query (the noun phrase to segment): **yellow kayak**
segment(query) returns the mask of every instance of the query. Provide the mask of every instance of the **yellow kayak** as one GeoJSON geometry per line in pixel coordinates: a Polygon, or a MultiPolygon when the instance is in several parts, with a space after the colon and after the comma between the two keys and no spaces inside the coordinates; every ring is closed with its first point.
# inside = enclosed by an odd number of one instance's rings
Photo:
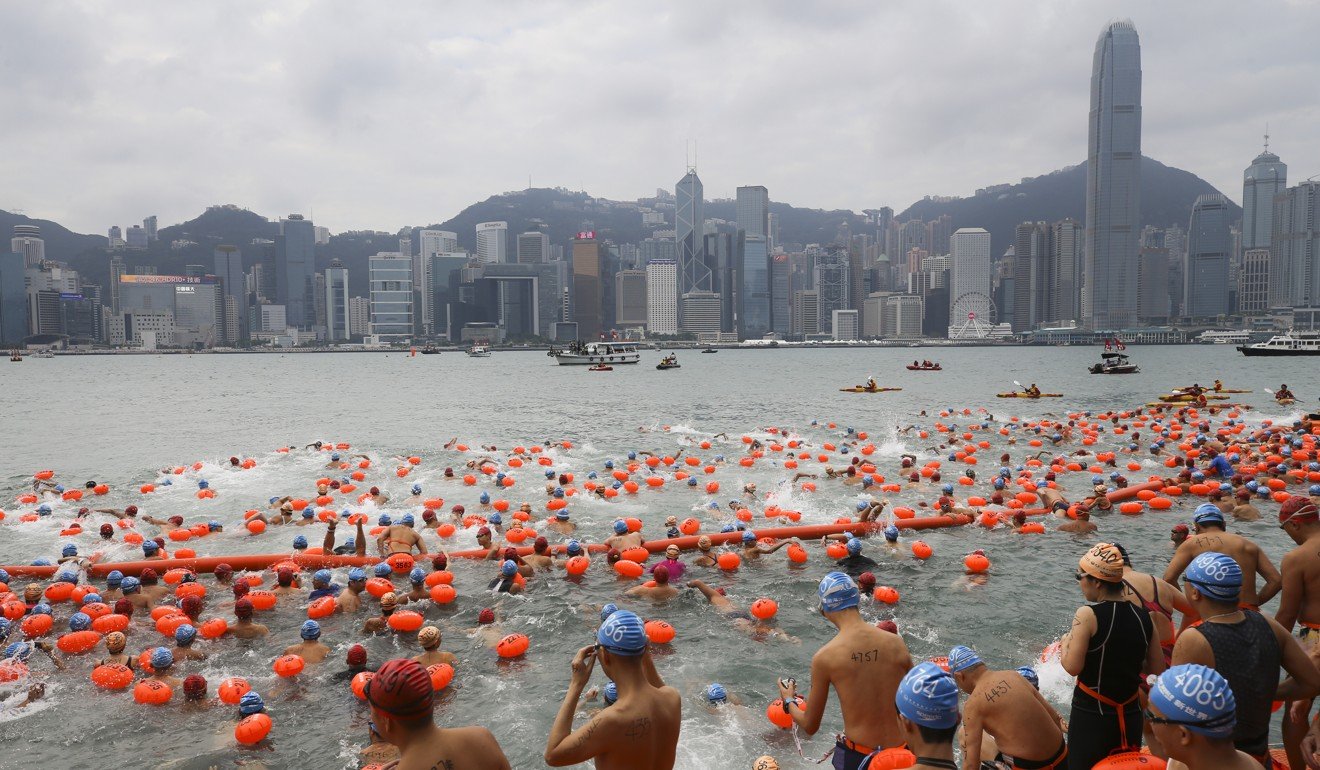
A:
{"type": "Polygon", "coordinates": [[[1063,397],[1062,393],[1042,393],[1038,395],[1031,395],[1023,392],[996,393],[997,398],[1020,398],[1025,399],[1052,398],[1063,397]]]}
{"type": "Polygon", "coordinates": [[[847,388],[841,388],[839,392],[864,393],[880,393],[896,391],[901,391],[903,388],[890,388],[890,387],[870,389],[858,386],[847,388]]]}

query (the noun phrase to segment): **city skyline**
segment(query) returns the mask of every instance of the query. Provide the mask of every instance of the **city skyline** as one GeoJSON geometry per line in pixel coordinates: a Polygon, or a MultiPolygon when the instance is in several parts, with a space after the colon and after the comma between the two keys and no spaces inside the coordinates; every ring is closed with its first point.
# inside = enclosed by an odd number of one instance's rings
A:
{"type": "Polygon", "coordinates": [[[24,5],[0,9],[12,52],[0,81],[0,98],[25,105],[24,119],[0,126],[0,137],[16,152],[0,207],[96,234],[156,212],[164,222],[183,221],[213,202],[231,200],[260,211],[302,211],[337,231],[443,221],[472,200],[527,186],[561,186],[623,201],[672,182],[691,139],[708,198],[732,198],[738,185],[766,185],[781,202],[858,211],[887,204],[899,209],[926,195],[969,195],[977,188],[1084,162],[1087,48],[1108,21],[1130,16],[1142,35],[1144,154],[1195,173],[1235,199],[1243,167],[1269,123],[1272,147],[1303,179],[1319,168],[1320,109],[1312,98],[1316,59],[1305,37],[1320,19],[1316,4],[1274,3],[1245,17],[1229,3],[1160,5],[1018,2],[969,11],[955,4],[833,7],[758,6],[754,14],[682,3],[641,25],[616,18],[613,9],[544,4],[529,9],[455,5],[441,17],[423,5],[364,10],[350,29],[330,10],[280,6],[244,14],[157,4],[99,10],[24,5]],[[569,90],[599,117],[567,137],[553,128],[569,90]],[[716,57],[686,56],[699,30],[727,36],[716,57]],[[1033,40],[1032,46],[992,47],[995,25],[1033,40]],[[1010,120],[1028,97],[1044,109],[1030,121],[1010,120]],[[419,112],[410,96],[421,91],[446,109],[419,112]],[[556,45],[587,26],[599,30],[570,47],[556,45]],[[853,38],[891,40],[887,46],[848,45],[853,38]],[[781,40],[768,50],[746,31],[781,40]],[[632,62],[631,51],[645,45],[647,63],[632,62]],[[728,97],[725,84],[736,79],[741,93],[728,97]]]}

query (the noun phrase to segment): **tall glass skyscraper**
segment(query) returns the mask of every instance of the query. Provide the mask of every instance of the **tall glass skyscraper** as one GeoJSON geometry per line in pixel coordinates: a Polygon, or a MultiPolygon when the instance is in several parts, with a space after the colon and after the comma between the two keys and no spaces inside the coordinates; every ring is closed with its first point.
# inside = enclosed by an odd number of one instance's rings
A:
{"type": "Polygon", "coordinates": [[[1131,21],[1117,21],[1107,26],[1097,41],[1094,54],[1089,117],[1084,263],[1083,316],[1092,329],[1119,329],[1136,325],[1138,303],[1137,286],[1140,218],[1141,148],[1141,70],[1139,37],[1131,21]]]}
{"type": "Polygon", "coordinates": [[[1184,276],[1184,316],[1197,319],[1213,318],[1231,311],[1229,300],[1229,257],[1231,249],[1229,203],[1223,195],[1208,194],[1199,196],[1193,207],[1189,223],[1187,260],[1184,276]]]}
{"type": "Polygon", "coordinates": [[[1253,160],[1251,165],[1244,171],[1243,196],[1242,250],[1270,248],[1273,225],[1273,204],[1275,196],[1286,190],[1287,167],[1278,156],[1270,152],[1267,144],[1264,151],[1253,160]]]}
{"type": "Polygon", "coordinates": [[[678,294],[680,298],[690,291],[713,291],[712,272],[706,264],[704,244],[704,211],[703,186],[694,169],[689,169],[687,173],[676,185],[676,236],[678,263],[678,294]]]}
{"type": "Polygon", "coordinates": [[[313,222],[297,214],[292,214],[280,222],[280,233],[277,237],[275,247],[276,270],[275,279],[277,303],[285,305],[287,326],[307,330],[315,325],[315,302],[314,289],[315,263],[315,235],[313,222]]]}

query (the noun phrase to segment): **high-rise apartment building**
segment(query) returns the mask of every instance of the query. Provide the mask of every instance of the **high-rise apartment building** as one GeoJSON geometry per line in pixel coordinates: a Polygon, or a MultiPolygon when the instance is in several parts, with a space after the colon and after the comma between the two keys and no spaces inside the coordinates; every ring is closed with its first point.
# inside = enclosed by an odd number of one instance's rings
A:
{"type": "Polygon", "coordinates": [[[476,225],[476,261],[483,263],[501,263],[509,261],[507,257],[507,235],[508,225],[506,221],[480,223],[476,225]]]}
{"type": "Polygon", "coordinates": [[[335,258],[326,270],[324,277],[327,339],[332,342],[348,340],[351,335],[349,283],[349,271],[339,260],[335,258]]]}
{"type": "Polygon", "coordinates": [[[1085,224],[1083,314],[1090,329],[1115,330],[1135,326],[1137,315],[1138,236],[1140,225],[1141,145],[1141,69],[1139,37],[1131,21],[1109,23],[1097,41],[1094,53],[1090,103],[1085,224]]]}
{"type": "Polygon", "coordinates": [[[285,305],[286,323],[291,327],[309,331],[315,324],[315,236],[313,223],[298,214],[292,214],[280,221],[280,232],[275,241],[275,285],[277,304],[285,305]]]}
{"type": "Polygon", "coordinates": [[[949,309],[950,327],[959,326],[971,318],[990,324],[992,316],[992,304],[991,300],[992,282],[991,235],[984,228],[960,228],[950,237],[949,309]]]}
{"type": "Polygon", "coordinates": [[[1200,195],[1193,206],[1188,229],[1188,254],[1184,277],[1183,316],[1195,319],[1211,319],[1230,312],[1229,295],[1229,264],[1231,251],[1230,232],[1230,204],[1222,194],[1200,195]]]}
{"type": "Polygon", "coordinates": [[[819,311],[819,296],[816,290],[798,290],[793,292],[793,303],[791,325],[791,335],[800,338],[820,334],[819,311]]]}
{"type": "Polygon", "coordinates": [[[602,282],[605,269],[603,252],[594,232],[581,232],[572,242],[573,297],[574,319],[578,325],[579,339],[586,341],[597,340],[604,328],[605,320],[602,316],[602,282]]]}
{"type": "Polygon", "coordinates": [[[1286,190],[1275,198],[1270,253],[1269,308],[1285,308],[1312,307],[1320,305],[1320,230],[1320,181],[1307,181],[1286,190]]]}
{"type": "Polygon", "coordinates": [[[366,297],[350,297],[348,306],[349,318],[349,332],[352,337],[360,337],[369,334],[370,312],[370,300],[366,297]]]}
{"type": "Polygon", "coordinates": [[[1267,143],[1264,151],[1255,158],[1243,174],[1243,206],[1241,240],[1242,251],[1254,249],[1266,249],[1270,248],[1273,229],[1273,206],[1275,197],[1286,190],[1287,167],[1278,156],[1269,152],[1267,143]]]}
{"type": "Polygon", "coordinates": [[[38,267],[45,258],[44,241],[41,235],[39,226],[31,225],[15,225],[13,229],[13,236],[10,242],[12,252],[23,255],[25,268],[38,267]]]}
{"type": "Polygon", "coordinates": [[[769,230],[769,222],[768,189],[763,186],[743,186],[737,188],[736,197],[736,212],[737,226],[744,231],[748,237],[755,237],[766,238],[769,230]]]}
{"type": "Polygon", "coordinates": [[[885,298],[882,325],[884,336],[889,339],[920,339],[922,334],[924,306],[922,297],[910,294],[893,294],[885,298]]]}
{"type": "Polygon", "coordinates": [[[674,335],[678,333],[677,264],[676,260],[653,259],[645,266],[647,310],[647,325],[648,333],[654,335],[674,335]]]}
{"type": "Polygon", "coordinates": [[[381,252],[369,258],[369,288],[370,308],[369,333],[378,337],[384,342],[399,342],[408,340],[414,333],[412,272],[412,259],[399,253],[381,252]]]}
{"type": "Polygon", "coordinates": [[[156,215],[152,215],[145,218],[143,222],[143,227],[149,241],[154,241],[158,240],[158,219],[156,215]]]}
{"type": "MultiPolygon", "coordinates": [[[[703,186],[694,169],[690,169],[676,185],[676,237],[679,278],[678,290],[680,297],[691,291],[713,291],[712,272],[706,262],[704,248],[704,211],[703,186]]],[[[680,307],[680,324],[682,311],[680,307]]]]}
{"type": "Polygon", "coordinates": [[[1246,314],[1256,314],[1265,312],[1269,306],[1269,269],[1271,256],[1270,249],[1244,249],[1237,277],[1237,311],[1246,314]]]}
{"type": "Polygon", "coordinates": [[[538,231],[531,231],[520,234],[517,239],[517,262],[523,264],[530,264],[543,263],[549,261],[549,238],[546,233],[538,231]]]}
{"type": "Polygon", "coordinates": [[[125,242],[126,248],[133,250],[145,250],[148,246],[149,240],[147,232],[145,229],[137,225],[133,225],[128,230],[125,237],[125,242]]]}
{"type": "Polygon", "coordinates": [[[1084,262],[1083,258],[1084,234],[1082,226],[1073,219],[1066,219],[1052,224],[1051,253],[1052,293],[1047,321],[1055,324],[1082,320],[1082,284],[1084,277],[1084,262]]]}

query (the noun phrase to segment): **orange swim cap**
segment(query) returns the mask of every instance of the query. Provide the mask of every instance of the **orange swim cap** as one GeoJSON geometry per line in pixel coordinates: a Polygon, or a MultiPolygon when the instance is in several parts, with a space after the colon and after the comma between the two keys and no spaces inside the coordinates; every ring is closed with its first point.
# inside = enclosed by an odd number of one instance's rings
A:
{"type": "Polygon", "coordinates": [[[1099,543],[1082,556],[1078,563],[1081,571],[1097,580],[1105,582],[1118,583],[1122,581],[1123,573],[1123,559],[1121,551],[1113,545],[1108,543],[1099,543]]]}

